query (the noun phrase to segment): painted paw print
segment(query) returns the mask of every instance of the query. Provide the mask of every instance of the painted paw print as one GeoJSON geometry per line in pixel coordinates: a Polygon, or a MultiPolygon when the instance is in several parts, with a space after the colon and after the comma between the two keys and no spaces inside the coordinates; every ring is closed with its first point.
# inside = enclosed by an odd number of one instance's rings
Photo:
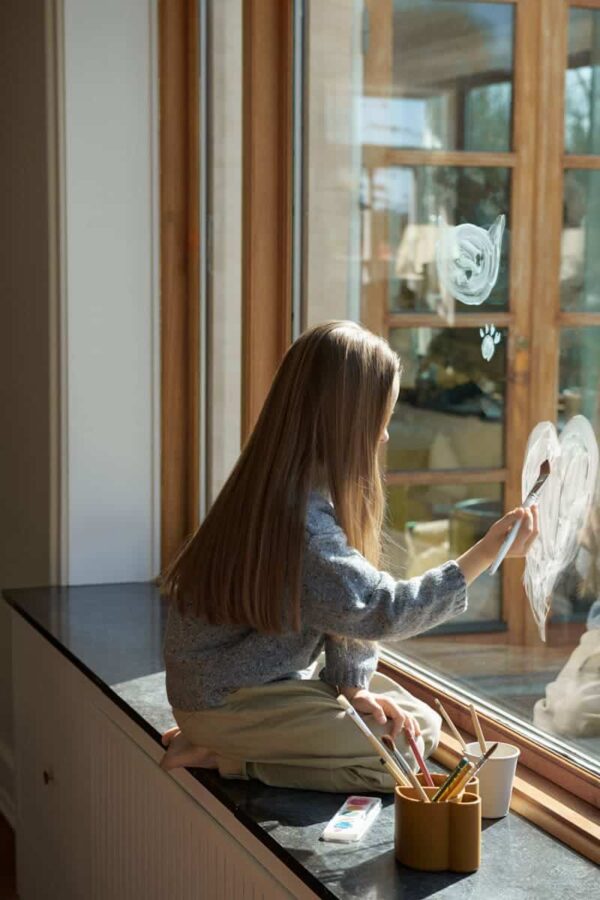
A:
{"type": "Polygon", "coordinates": [[[494,325],[489,325],[485,324],[484,328],[480,328],[480,335],[482,339],[481,349],[482,357],[489,362],[492,358],[495,351],[495,347],[501,342],[501,334],[496,329],[494,325]]]}

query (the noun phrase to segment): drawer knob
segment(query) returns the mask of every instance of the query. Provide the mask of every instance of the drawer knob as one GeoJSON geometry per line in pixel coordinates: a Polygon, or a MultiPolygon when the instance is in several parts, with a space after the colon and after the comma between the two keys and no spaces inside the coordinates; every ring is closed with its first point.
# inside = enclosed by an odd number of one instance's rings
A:
{"type": "Polygon", "coordinates": [[[45,784],[48,785],[49,783],[54,781],[54,776],[52,772],[45,769],[43,771],[43,779],[45,784]]]}

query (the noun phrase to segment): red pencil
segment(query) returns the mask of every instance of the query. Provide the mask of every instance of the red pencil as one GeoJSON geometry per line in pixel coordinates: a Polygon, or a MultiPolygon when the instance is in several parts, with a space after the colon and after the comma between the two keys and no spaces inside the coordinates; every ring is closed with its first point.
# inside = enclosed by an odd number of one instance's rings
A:
{"type": "Polygon", "coordinates": [[[416,760],[419,768],[426,782],[427,786],[433,787],[435,786],[432,778],[426,766],[425,762],[413,737],[409,730],[405,726],[404,730],[407,741],[416,760]]]}

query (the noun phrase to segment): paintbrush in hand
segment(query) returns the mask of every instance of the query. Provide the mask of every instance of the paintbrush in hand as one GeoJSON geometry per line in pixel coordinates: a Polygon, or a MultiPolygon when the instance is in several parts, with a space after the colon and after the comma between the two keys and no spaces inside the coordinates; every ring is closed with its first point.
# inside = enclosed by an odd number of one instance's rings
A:
{"type": "MultiPolygon", "coordinates": [[[[524,508],[529,508],[537,502],[541,490],[547,479],[550,474],[550,465],[547,459],[541,465],[538,477],[533,487],[522,504],[524,508]]],[[[504,541],[493,563],[489,569],[489,575],[495,574],[514,542],[516,538],[520,528],[522,520],[518,520],[513,526],[504,541]]]]}

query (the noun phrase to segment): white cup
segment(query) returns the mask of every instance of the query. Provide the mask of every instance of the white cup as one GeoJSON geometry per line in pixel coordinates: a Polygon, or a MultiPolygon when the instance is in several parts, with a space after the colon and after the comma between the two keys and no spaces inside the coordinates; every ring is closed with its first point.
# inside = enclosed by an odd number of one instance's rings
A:
{"type": "MultiPolygon", "coordinates": [[[[482,801],[482,818],[499,818],[505,816],[509,810],[513,784],[517,763],[520,752],[519,748],[507,743],[499,742],[497,748],[478,772],[480,794],[482,801]]],[[[466,744],[465,756],[472,762],[478,760],[482,752],[478,742],[466,744]]],[[[486,751],[494,742],[489,741],[486,744],[486,751]]]]}

